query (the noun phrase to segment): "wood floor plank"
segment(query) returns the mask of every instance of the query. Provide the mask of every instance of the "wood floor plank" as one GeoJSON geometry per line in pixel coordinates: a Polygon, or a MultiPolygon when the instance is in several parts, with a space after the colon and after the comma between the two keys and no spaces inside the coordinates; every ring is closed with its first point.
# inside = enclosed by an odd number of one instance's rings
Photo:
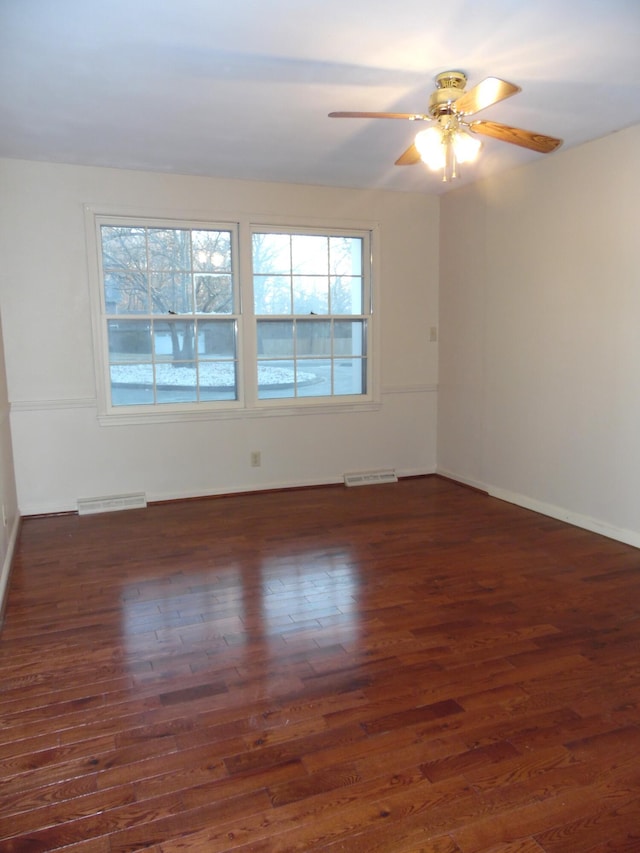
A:
{"type": "Polygon", "coordinates": [[[534,839],[526,838],[503,844],[493,846],[482,851],[482,853],[544,853],[543,849],[534,839]]]}
{"type": "Polygon", "coordinates": [[[640,791],[636,791],[625,801],[619,802],[612,808],[605,797],[599,807],[591,807],[580,816],[569,822],[537,834],[536,839],[546,853],[563,853],[568,849],[575,853],[588,853],[596,843],[610,843],[616,835],[621,836],[620,823],[628,819],[637,821],[640,817],[640,791]]]}
{"type": "Polygon", "coordinates": [[[312,853],[640,853],[640,550],[491,498],[435,476],[358,489],[340,486],[159,504],[117,514],[24,518],[15,551],[0,646],[0,851],[215,853],[312,853]]]}

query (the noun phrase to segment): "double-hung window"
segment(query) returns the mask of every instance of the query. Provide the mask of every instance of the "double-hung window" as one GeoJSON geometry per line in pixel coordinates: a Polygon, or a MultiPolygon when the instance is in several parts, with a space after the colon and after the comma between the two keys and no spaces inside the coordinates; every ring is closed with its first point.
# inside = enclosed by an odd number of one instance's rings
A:
{"type": "Polygon", "coordinates": [[[371,340],[371,239],[369,230],[300,228],[296,229],[240,223],[209,223],[91,215],[98,257],[94,325],[100,355],[97,367],[104,416],[225,412],[316,405],[356,405],[372,401],[371,340]]]}
{"type": "Polygon", "coordinates": [[[366,395],[368,386],[367,355],[368,296],[369,284],[365,276],[365,236],[254,230],[252,236],[254,310],[256,319],[258,399],[332,397],[366,395]]]}
{"type": "Polygon", "coordinates": [[[238,396],[238,300],[234,261],[236,238],[234,228],[207,226],[188,227],[168,225],[104,223],[99,225],[101,256],[103,312],[111,406],[155,406],[236,400],[238,396]]]}

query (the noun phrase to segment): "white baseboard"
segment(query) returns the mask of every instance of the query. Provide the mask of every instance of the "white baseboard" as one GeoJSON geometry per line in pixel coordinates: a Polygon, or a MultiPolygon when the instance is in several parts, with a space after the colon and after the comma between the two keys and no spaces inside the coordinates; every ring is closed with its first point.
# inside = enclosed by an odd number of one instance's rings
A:
{"type": "Polygon", "coordinates": [[[15,517],[9,535],[7,551],[0,571],[0,628],[4,619],[4,612],[10,577],[12,563],[20,525],[20,519],[15,517]]]}
{"type": "Polygon", "coordinates": [[[604,536],[640,549],[640,532],[618,527],[582,514],[574,512],[568,509],[513,492],[482,482],[468,479],[448,470],[439,468],[437,473],[447,478],[478,489],[485,492],[490,496],[539,513],[575,526],[604,536]]]}
{"type": "Polygon", "coordinates": [[[565,508],[557,506],[522,495],[498,488],[488,488],[487,490],[491,496],[556,519],[635,547],[640,549],[640,533],[611,525],[594,518],[573,512],[565,508]]]}
{"type": "MultiPolygon", "coordinates": [[[[333,477],[308,479],[297,481],[272,481],[259,484],[253,483],[242,484],[235,487],[224,487],[217,489],[160,492],[146,491],[147,503],[184,500],[265,491],[272,491],[313,487],[329,485],[344,485],[343,474],[333,477]]],[[[24,504],[20,506],[20,512],[23,517],[72,513],[77,511],[77,500],[73,500],[54,504],[24,504]]],[[[432,467],[417,468],[395,469],[399,479],[410,477],[431,475],[436,473],[436,469],[432,467]]]]}
{"type": "Polygon", "coordinates": [[[484,492],[488,492],[488,488],[483,482],[471,479],[445,469],[439,467],[435,470],[437,474],[443,477],[478,490],[484,492]]]}

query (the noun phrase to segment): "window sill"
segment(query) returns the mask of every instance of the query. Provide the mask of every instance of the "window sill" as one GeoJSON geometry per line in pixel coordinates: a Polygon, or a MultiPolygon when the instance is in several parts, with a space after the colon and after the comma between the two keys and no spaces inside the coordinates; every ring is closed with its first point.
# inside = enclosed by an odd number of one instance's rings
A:
{"type": "Polygon", "coordinates": [[[291,417],[323,414],[328,415],[379,411],[382,407],[380,402],[369,399],[363,402],[319,403],[273,406],[261,406],[253,408],[238,408],[197,410],[130,412],[99,414],[98,419],[99,424],[106,427],[127,425],[176,422],[207,421],[272,417],[291,417]]]}

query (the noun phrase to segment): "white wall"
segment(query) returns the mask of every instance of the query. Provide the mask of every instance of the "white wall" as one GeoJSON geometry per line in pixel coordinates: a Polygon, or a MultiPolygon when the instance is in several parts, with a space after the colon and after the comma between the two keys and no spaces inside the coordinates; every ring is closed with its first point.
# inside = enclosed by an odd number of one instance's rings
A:
{"type": "Polygon", "coordinates": [[[602,139],[552,156],[489,181],[450,193],[441,200],[438,470],[480,487],[498,496],[640,546],[640,281],[638,270],[640,203],[640,126],[602,139]]]}
{"type": "Polygon", "coordinates": [[[0,620],[9,577],[11,562],[19,524],[19,520],[11,441],[10,412],[5,372],[4,351],[2,337],[2,324],[0,320],[0,620]]]}
{"type": "Polygon", "coordinates": [[[3,261],[0,277],[0,301],[4,318],[6,361],[19,505],[22,515],[75,509],[77,498],[145,491],[149,500],[338,481],[345,471],[393,466],[401,475],[435,471],[437,345],[428,342],[428,327],[437,324],[438,200],[421,194],[359,191],[221,180],[7,160],[0,161],[0,251],[3,261]],[[100,426],[97,417],[83,205],[178,215],[186,211],[214,219],[243,213],[261,217],[311,218],[329,225],[337,220],[379,223],[381,249],[380,304],[381,340],[379,366],[382,390],[380,410],[371,412],[246,418],[137,425],[100,426]],[[262,451],[262,467],[254,470],[249,465],[250,450],[262,451]]]}

